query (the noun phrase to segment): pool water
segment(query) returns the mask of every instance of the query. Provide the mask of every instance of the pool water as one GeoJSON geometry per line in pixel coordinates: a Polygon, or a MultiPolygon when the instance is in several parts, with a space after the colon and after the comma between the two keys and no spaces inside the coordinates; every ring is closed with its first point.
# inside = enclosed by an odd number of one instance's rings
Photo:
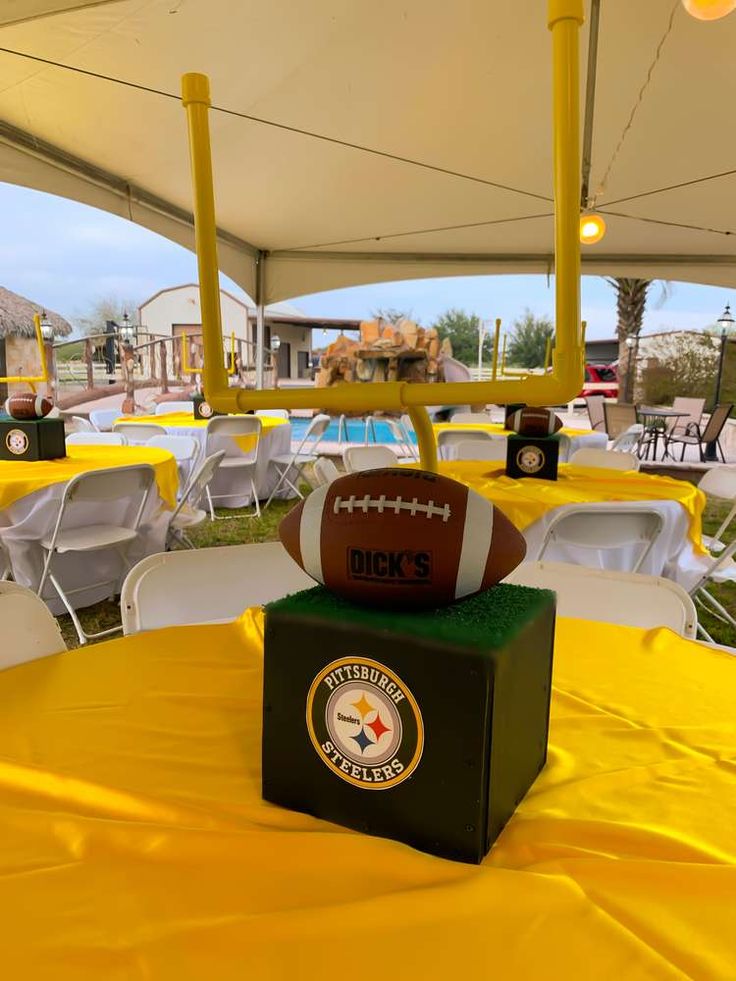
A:
{"type": "MultiPolygon", "coordinates": [[[[342,442],[357,443],[374,442],[378,443],[395,444],[397,441],[388,425],[380,420],[376,420],[368,426],[368,431],[366,436],[365,420],[358,418],[344,420],[340,434],[342,442]]],[[[304,418],[292,418],[290,420],[292,428],[292,440],[300,440],[304,436],[311,420],[304,418]]],[[[337,419],[333,419],[324,434],[323,441],[339,443],[338,432],[339,423],[337,419]]],[[[417,442],[413,431],[411,437],[412,441],[417,442]]]]}

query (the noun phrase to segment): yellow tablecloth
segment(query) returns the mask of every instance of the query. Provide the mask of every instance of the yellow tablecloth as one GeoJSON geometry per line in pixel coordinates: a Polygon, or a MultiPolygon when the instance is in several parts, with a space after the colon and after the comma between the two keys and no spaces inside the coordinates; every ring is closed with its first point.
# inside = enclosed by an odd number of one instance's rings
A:
{"type": "Polygon", "coordinates": [[[175,458],[170,452],[155,448],[94,445],[72,445],[67,447],[67,456],[62,459],[32,462],[14,461],[0,461],[0,509],[5,508],[21,498],[53,484],[65,482],[80,473],[97,469],[103,469],[147,463],[154,467],[159,496],[171,507],[175,507],[178,478],[175,458]]]}
{"type": "Polygon", "coordinates": [[[558,624],[548,765],[480,867],[456,864],[263,803],[260,797],[261,616],[249,611],[234,625],[160,630],[37,661],[0,673],[0,894],[3,976],[24,981],[228,981],[349,977],[455,979],[721,979],[735,977],[736,813],[736,657],[680,639],[665,629],[649,631],[567,620],[558,624]]]}
{"type": "MultiPolygon", "coordinates": [[[[121,416],[114,422],[123,424],[128,423],[149,423],[173,429],[179,428],[192,430],[201,429],[205,430],[210,420],[195,419],[191,413],[183,412],[160,415],[121,416]]],[[[266,434],[270,430],[278,426],[287,424],[287,420],[281,418],[264,416],[260,417],[262,434],[266,434]]],[[[255,447],[257,440],[256,436],[246,435],[234,437],[241,450],[246,453],[252,451],[255,447]]]]}
{"type": "Polygon", "coordinates": [[[682,505],[688,516],[688,536],[698,554],[706,554],[701,535],[702,516],[706,498],[702,491],[688,482],[639,472],[580,467],[572,464],[560,464],[557,482],[531,478],[515,479],[505,476],[503,465],[485,461],[439,461],[439,472],[463,483],[490,500],[522,531],[550,510],[566,504],[609,501],[673,500],[682,505]]]}

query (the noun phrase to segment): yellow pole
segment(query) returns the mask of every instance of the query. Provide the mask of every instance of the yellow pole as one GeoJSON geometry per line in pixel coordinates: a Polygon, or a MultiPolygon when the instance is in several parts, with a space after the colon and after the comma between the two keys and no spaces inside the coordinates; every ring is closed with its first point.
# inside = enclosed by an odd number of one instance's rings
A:
{"type": "Polygon", "coordinates": [[[581,341],[583,348],[583,355],[584,353],[584,348],[586,336],[587,325],[587,321],[583,320],[581,326],[581,341]]]}
{"type": "Polygon", "coordinates": [[[504,334],[503,338],[501,360],[501,373],[502,377],[504,376],[506,367],[506,352],[507,336],[504,334]]]}
{"type": "Polygon", "coordinates": [[[548,337],[546,341],[545,355],[544,360],[544,367],[545,371],[549,368],[552,349],[552,338],[548,337]]]}
{"type": "Polygon", "coordinates": [[[421,465],[424,470],[436,472],[438,464],[437,455],[437,445],[429,414],[424,406],[410,406],[409,413],[417,438],[421,465]]]}
{"type": "Polygon", "coordinates": [[[501,322],[501,318],[496,318],[495,323],[494,343],[493,350],[492,373],[492,381],[496,381],[497,375],[497,368],[500,336],[501,322]]]}

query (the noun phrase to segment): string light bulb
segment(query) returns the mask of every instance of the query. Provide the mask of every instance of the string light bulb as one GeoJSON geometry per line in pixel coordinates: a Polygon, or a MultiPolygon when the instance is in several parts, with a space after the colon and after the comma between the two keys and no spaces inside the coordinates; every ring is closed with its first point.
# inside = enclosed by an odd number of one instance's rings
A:
{"type": "Polygon", "coordinates": [[[683,8],[693,17],[699,20],[708,21],[721,19],[736,10],[736,0],[682,0],[683,8]]]}
{"type": "Polygon", "coordinates": [[[603,238],[606,232],[606,224],[604,220],[599,214],[587,213],[580,216],[580,224],[579,235],[581,243],[587,245],[595,244],[603,238]]]}

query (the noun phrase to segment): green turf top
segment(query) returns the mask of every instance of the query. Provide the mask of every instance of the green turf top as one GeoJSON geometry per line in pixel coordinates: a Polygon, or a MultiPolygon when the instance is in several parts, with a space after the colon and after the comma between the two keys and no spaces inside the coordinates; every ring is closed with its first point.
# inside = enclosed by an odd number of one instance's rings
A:
{"type": "Polygon", "coordinates": [[[342,599],[321,586],[294,594],[266,606],[267,614],[280,614],[302,618],[314,618],[350,622],[368,629],[430,638],[441,643],[486,649],[499,647],[511,640],[522,627],[544,609],[554,603],[554,592],[507,584],[500,584],[484,592],[446,607],[415,612],[390,610],[359,606],[342,599]]]}

